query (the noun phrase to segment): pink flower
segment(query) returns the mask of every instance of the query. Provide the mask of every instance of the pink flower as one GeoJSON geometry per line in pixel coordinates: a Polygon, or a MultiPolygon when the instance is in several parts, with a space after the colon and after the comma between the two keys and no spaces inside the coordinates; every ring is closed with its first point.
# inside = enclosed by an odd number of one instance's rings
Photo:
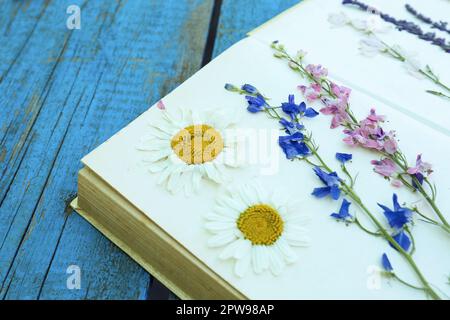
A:
{"type": "Polygon", "coordinates": [[[408,168],[407,172],[412,175],[418,174],[419,173],[423,175],[429,175],[433,172],[432,167],[433,166],[429,163],[422,161],[422,156],[420,153],[417,157],[416,162],[416,166],[414,167],[408,168]]]}
{"type": "Polygon", "coordinates": [[[377,160],[372,160],[371,163],[374,167],[374,171],[381,175],[385,177],[391,177],[396,171],[396,165],[393,160],[392,160],[388,158],[385,158],[379,161],[377,160]]]}
{"type": "Polygon", "coordinates": [[[320,84],[314,83],[308,87],[301,85],[302,86],[298,86],[298,88],[306,98],[308,102],[312,102],[320,98],[322,88],[320,84]]]}
{"type": "Polygon", "coordinates": [[[385,120],[385,116],[383,115],[378,115],[376,114],[376,110],[373,108],[372,108],[369,115],[366,119],[372,122],[384,122],[385,120]]]}
{"type": "Polygon", "coordinates": [[[403,186],[403,182],[400,180],[396,179],[392,179],[391,184],[393,186],[397,188],[399,188],[403,186]]]}
{"type": "Polygon", "coordinates": [[[163,101],[161,99],[159,102],[158,100],[157,107],[157,108],[161,110],[165,110],[166,108],[166,107],[163,101]]]}
{"type": "Polygon", "coordinates": [[[395,132],[391,131],[386,134],[379,123],[384,121],[384,116],[376,115],[375,111],[373,108],[369,115],[364,120],[360,121],[359,126],[353,130],[344,130],[344,133],[348,135],[344,140],[344,142],[350,145],[359,145],[368,149],[374,149],[378,151],[383,151],[389,154],[393,154],[397,151],[398,147],[397,141],[395,139],[395,132]]]}
{"type": "Polygon", "coordinates": [[[352,89],[342,86],[340,86],[334,83],[331,83],[331,90],[333,93],[343,104],[347,104],[348,101],[350,96],[351,90],[352,89]]]}
{"type": "Polygon", "coordinates": [[[333,115],[333,117],[331,123],[331,128],[333,129],[338,127],[341,125],[345,124],[349,120],[349,116],[347,112],[346,105],[346,104],[341,103],[341,101],[336,99],[334,100],[327,99],[323,99],[323,103],[327,106],[321,109],[320,108],[320,112],[325,115],[333,115]]]}
{"type": "Polygon", "coordinates": [[[320,65],[316,65],[310,64],[305,67],[306,71],[312,75],[315,79],[320,79],[327,76],[328,74],[328,70],[320,65]]]}
{"type": "MultiPolygon", "coordinates": [[[[398,147],[398,144],[394,137],[389,137],[384,143],[384,150],[389,154],[393,154],[397,151],[398,147]]],[[[392,134],[393,136],[393,133],[392,134]]]]}

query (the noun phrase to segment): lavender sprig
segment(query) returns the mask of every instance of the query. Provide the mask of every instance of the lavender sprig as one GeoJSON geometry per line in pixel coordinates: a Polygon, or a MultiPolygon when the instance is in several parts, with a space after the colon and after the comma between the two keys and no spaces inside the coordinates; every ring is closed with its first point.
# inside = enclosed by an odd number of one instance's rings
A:
{"type": "Polygon", "coordinates": [[[335,26],[342,26],[346,25],[351,27],[355,30],[367,36],[360,41],[360,49],[363,54],[370,56],[380,53],[391,57],[403,63],[408,72],[417,78],[424,77],[446,91],[446,93],[434,90],[426,90],[426,92],[433,95],[450,99],[450,86],[443,83],[429,65],[423,67],[417,59],[411,55],[406,53],[402,48],[397,45],[391,45],[380,39],[371,28],[361,28],[362,22],[366,22],[359,20],[353,20],[343,13],[337,14],[330,14],[328,21],[335,26]]]}
{"type": "Polygon", "coordinates": [[[399,20],[387,14],[382,12],[375,8],[367,5],[359,1],[355,0],[343,0],[342,5],[351,5],[355,6],[361,10],[374,14],[378,15],[385,21],[389,23],[394,24],[399,31],[403,31],[404,30],[411,34],[413,34],[425,41],[427,41],[439,47],[446,52],[450,54],[450,43],[443,38],[438,36],[433,32],[424,32],[418,25],[413,22],[405,20],[399,20]]]}
{"type": "Polygon", "coordinates": [[[410,5],[406,3],[405,7],[407,11],[421,21],[427,24],[430,24],[432,28],[434,28],[450,34],[450,29],[447,28],[448,23],[443,21],[436,22],[431,19],[432,18],[427,17],[420,13],[410,5]]]}

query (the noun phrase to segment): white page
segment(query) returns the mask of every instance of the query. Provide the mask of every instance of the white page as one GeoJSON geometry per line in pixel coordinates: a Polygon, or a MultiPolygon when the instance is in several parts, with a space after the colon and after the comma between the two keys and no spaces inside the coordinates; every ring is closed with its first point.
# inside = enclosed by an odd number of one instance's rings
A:
{"type": "MultiPolygon", "coordinates": [[[[321,64],[329,69],[331,75],[342,84],[361,91],[410,116],[445,134],[450,136],[450,99],[433,96],[424,91],[431,89],[448,93],[426,79],[417,79],[408,73],[401,62],[385,55],[370,57],[360,54],[358,44],[363,35],[348,26],[336,27],[327,22],[329,14],[343,12],[353,19],[368,19],[374,16],[350,6],[343,6],[340,0],[305,0],[277,18],[251,33],[252,37],[268,45],[275,40],[280,40],[294,55],[297,50],[302,49],[308,52],[306,59],[309,63],[321,64]]],[[[447,86],[450,84],[450,55],[438,47],[404,31],[394,29],[389,32],[377,34],[386,43],[399,45],[405,50],[416,54],[416,58],[424,64],[429,64],[447,86]]],[[[418,0],[364,0],[363,2],[398,19],[403,19],[414,22],[424,30],[435,32],[439,35],[450,40],[450,35],[438,30],[429,28],[429,26],[419,21],[405,10],[404,6],[407,2],[419,11],[437,21],[450,21],[450,4],[443,0],[424,1],[418,0]]]]}
{"type": "MultiPolygon", "coordinates": [[[[204,229],[204,216],[213,209],[215,198],[224,190],[211,183],[205,184],[200,193],[187,199],[183,194],[172,195],[156,183],[158,176],[148,172],[142,161],[142,154],[135,147],[148,131],[148,121],[157,119],[161,116],[159,108],[153,107],[85,158],[83,162],[208,266],[250,299],[312,299],[316,298],[363,299],[409,299],[424,298],[422,293],[405,287],[393,281],[382,280],[379,289],[370,288],[373,267],[379,265],[381,254],[387,251],[395,268],[404,278],[414,280],[408,268],[385,241],[368,236],[355,227],[336,223],[328,216],[337,209],[340,203],[327,200],[317,200],[310,195],[311,191],[321,185],[310,168],[302,163],[288,161],[279,153],[279,171],[270,176],[259,176],[260,168],[256,167],[231,170],[234,181],[259,180],[264,187],[271,189],[284,188],[303,201],[301,209],[310,214],[312,219],[308,227],[313,241],[309,248],[295,248],[300,260],[296,264],[288,266],[282,275],[275,277],[269,271],[257,276],[250,272],[242,279],[234,275],[232,261],[222,262],[218,257],[221,250],[208,248],[206,244],[211,234],[204,229]]],[[[246,128],[278,128],[277,123],[262,115],[255,115],[247,113],[244,98],[226,91],[222,87],[228,82],[237,84],[251,83],[271,97],[274,104],[283,102],[299,82],[299,78],[285,64],[271,56],[271,49],[259,40],[248,38],[235,45],[163,99],[167,107],[184,106],[195,108],[199,111],[211,108],[225,108],[242,116],[239,127],[246,128]]],[[[441,151],[450,143],[449,137],[411,119],[405,120],[405,115],[355,89],[352,98],[352,104],[367,106],[367,109],[355,110],[359,118],[365,116],[369,106],[376,106],[379,114],[388,114],[391,127],[397,129],[403,150],[413,161],[417,152],[423,152],[426,160],[434,164],[436,173],[433,179],[439,187],[439,204],[445,213],[450,211],[450,204],[446,199],[450,193],[450,155],[441,151]]],[[[338,168],[333,156],[335,152],[352,152],[355,158],[349,170],[359,174],[356,188],[371,209],[382,215],[375,202],[391,204],[392,192],[397,191],[402,201],[416,201],[420,199],[404,190],[395,190],[381,178],[373,173],[369,161],[377,157],[371,153],[346,147],[339,132],[330,130],[328,117],[320,116],[305,123],[313,132],[325,159],[338,168]]],[[[431,282],[450,293],[444,282],[450,268],[450,256],[448,252],[448,238],[436,229],[419,222],[413,229],[418,246],[415,259],[431,282]]]]}

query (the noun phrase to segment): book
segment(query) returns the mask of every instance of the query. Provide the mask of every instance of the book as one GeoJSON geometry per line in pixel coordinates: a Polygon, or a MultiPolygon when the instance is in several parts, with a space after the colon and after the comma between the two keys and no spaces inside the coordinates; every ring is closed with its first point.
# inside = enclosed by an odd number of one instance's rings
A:
{"type": "MultiPolygon", "coordinates": [[[[308,51],[307,61],[327,65],[331,79],[352,89],[351,100],[356,118],[363,119],[372,107],[389,118],[389,127],[395,128],[403,152],[412,164],[420,152],[436,169],[431,181],[439,187],[440,193],[436,201],[446,216],[450,209],[446,196],[450,191],[450,154],[443,152],[450,144],[448,100],[426,93],[429,83],[410,76],[398,61],[380,56],[368,59],[358,53],[358,33],[347,28],[336,28],[327,22],[329,14],[342,11],[361,18],[369,13],[343,8],[338,1],[306,0],[255,30],[223,53],[139,117],[83,159],[84,168],[80,171],[78,197],[73,204],[73,208],[154,276],[182,299],[422,299],[426,297],[422,292],[382,277],[379,258],[387,251],[396,271],[409,282],[416,283],[414,274],[386,241],[368,236],[352,225],[339,224],[329,216],[338,210],[339,203],[330,199],[318,200],[310,194],[320,183],[311,168],[296,161],[288,161],[278,146],[279,126],[267,117],[247,113],[245,99],[224,89],[226,83],[255,85],[277,105],[287,100],[289,94],[295,94],[298,102],[302,97],[297,87],[303,81],[287,64],[273,57],[272,41],[279,40],[291,53],[301,49],[308,51]],[[239,188],[238,184],[256,182],[265,190],[282,191],[300,202],[298,211],[310,217],[306,228],[311,240],[309,246],[294,248],[299,261],[287,265],[278,276],[267,270],[261,273],[248,272],[243,276],[237,275],[235,261],[219,259],[222,249],[208,246],[212,235],[205,227],[207,215],[213,213],[218,198],[239,188]],[[187,108],[209,122],[216,112],[224,116],[214,120],[220,124],[230,116],[240,130],[258,138],[258,148],[246,147],[259,154],[243,167],[226,168],[230,181],[222,185],[203,178],[196,193],[186,194],[182,178],[161,184],[161,176],[151,172],[146,152],[139,147],[156,125],[165,123],[166,111],[187,108]]],[[[356,189],[372,211],[384,217],[376,203],[390,204],[394,192],[404,202],[411,203],[429,213],[429,207],[425,201],[404,188],[396,188],[374,173],[370,162],[378,157],[367,150],[351,148],[343,143],[340,129],[331,130],[328,117],[321,116],[306,123],[324,154],[325,161],[333,163],[336,152],[353,153],[353,161],[347,168],[358,175],[356,189]]],[[[441,291],[448,295],[450,289],[445,283],[450,265],[447,244],[449,236],[424,223],[416,221],[413,232],[417,243],[415,258],[430,282],[438,284],[441,291]]],[[[382,37],[417,52],[438,70],[448,70],[449,63],[445,52],[405,33],[393,30],[382,37]]],[[[406,17],[402,4],[370,1],[391,14],[406,17]]],[[[445,3],[431,8],[438,18],[445,3]]],[[[370,220],[358,215],[364,225],[372,227],[370,220]]],[[[321,104],[317,101],[309,104],[318,110],[321,104]]],[[[450,80],[447,74],[442,74],[442,81],[450,80]]],[[[351,213],[357,215],[357,209],[352,205],[351,213]]],[[[419,1],[409,1],[414,5],[421,6],[419,1]]]]}

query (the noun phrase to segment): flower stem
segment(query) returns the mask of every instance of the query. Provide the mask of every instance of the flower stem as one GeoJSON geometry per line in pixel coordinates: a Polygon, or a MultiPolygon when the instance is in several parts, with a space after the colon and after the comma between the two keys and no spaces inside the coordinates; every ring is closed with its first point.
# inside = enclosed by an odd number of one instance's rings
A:
{"type": "MultiPolygon", "coordinates": [[[[440,300],[441,299],[437,293],[433,289],[428,282],[416,264],[414,260],[411,255],[404,250],[393,238],[378,220],[370,211],[364,204],[360,198],[351,187],[350,187],[343,181],[341,181],[341,186],[345,192],[360,208],[370,219],[375,225],[381,234],[404,258],[410,265],[414,271],[421,283],[425,291],[434,299],[440,300]]],[[[309,141],[304,141],[310,149],[312,153],[321,164],[325,170],[329,173],[333,172],[328,166],[317,152],[315,148],[309,144],[309,141]]]]}
{"type": "MultiPolygon", "coordinates": [[[[305,68],[302,63],[302,59],[295,59],[287,52],[283,46],[272,45],[273,49],[279,54],[275,55],[279,58],[288,60],[292,64],[298,67],[296,69],[302,76],[306,76],[310,81],[320,85],[329,97],[334,98],[336,97],[330,88],[328,79],[323,79],[320,81],[314,78],[305,68]]],[[[445,218],[436,204],[434,197],[430,197],[424,188],[418,182],[414,175],[410,175],[408,174],[419,187],[418,191],[430,205],[436,214],[442,222],[441,227],[446,231],[450,230],[450,225],[445,218]]],[[[393,155],[387,154],[384,155],[397,163],[404,172],[406,172],[408,168],[404,155],[399,152],[403,162],[393,155]]],[[[347,108],[350,119],[346,125],[351,129],[359,126],[359,122],[352,113],[349,104],[347,108]]],[[[400,53],[389,45],[385,44],[396,56],[397,59],[404,61],[405,57],[400,53]]],[[[435,81],[437,78],[428,66],[427,70],[434,76],[428,75],[431,80],[435,81]]],[[[445,88],[450,90],[447,86],[443,85],[445,88]]],[[[325,104],[323,99],[320,100],[325,104]]]]}

